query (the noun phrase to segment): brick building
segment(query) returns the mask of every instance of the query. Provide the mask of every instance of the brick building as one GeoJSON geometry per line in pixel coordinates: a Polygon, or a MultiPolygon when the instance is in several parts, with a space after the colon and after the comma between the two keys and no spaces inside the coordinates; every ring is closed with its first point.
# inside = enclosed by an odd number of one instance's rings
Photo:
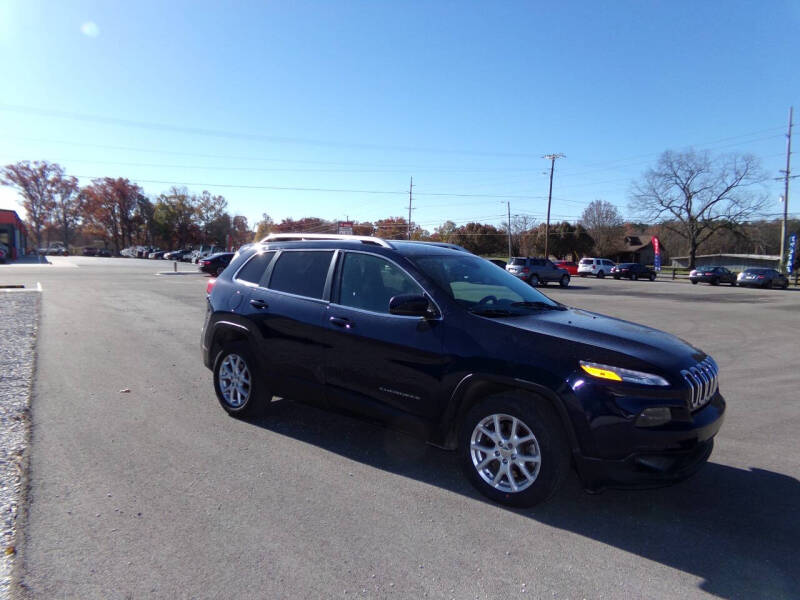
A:
{"type": "Polygon", "coordinates": [[[26,229],[23,222],[14,210],[0,209],[0,242],[6,245],[9,249],[9,257],[13,259],[26,254],[26,229]]]}

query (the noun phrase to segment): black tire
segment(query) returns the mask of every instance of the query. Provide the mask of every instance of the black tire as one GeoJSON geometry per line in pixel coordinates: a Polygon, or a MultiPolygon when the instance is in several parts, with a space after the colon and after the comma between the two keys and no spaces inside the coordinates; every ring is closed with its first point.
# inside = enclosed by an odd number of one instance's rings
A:
{"type": "MultiPolygon", "coordinates": [[[[491,396],[472,407],[463,419],[459,436],[459,459],[467,479],[480,493],[496,502],[516,507],[530,507],[548,500],[558,491],[567,475],[570,465],[570,455],[569,448],[560,419],[546,400],[523,393],[508,392],[491,396]],[[520,491],[516,492],[496,488],[482,478],[502,469],[502,457],[491,460],[480,472],[474,462],[471,441],[478,424],[494,414],[518,419],[524,425],[518,431],[528,429],[536,439],[522,450],[527,453],[538,450],[540,462],[535,473],[533,482],[520,491]]],[[[518,467],[511,466],[512,477],[524,477],[518,467]]],[[[517,452],[512,443],[511,449],[506,444],[503,452],[517,452]]],[[[503,478],[508,482],[508,475],[503,475],[498,483],[503,486],[503,478]]],[[[479,457],[490,458],[489,454],[478,453],[479,457]]],[[[494,443],[485,438],[484,443],[494,443]]]]}
{"type": "Polygon", "coordinates": [[[730,282],[731,287],[735,287],[737,286],[737,282],[734,280],[730,282]]]}
{"type": "Polygon", "coordinates": [[[616,275],[616,274],[612,277],[616,280],[619,280],[620,279],[620,275],[616,275]]]}
{"type": "Polygon", "coordinates": [[[570,280],[570,276],[565,274],[561,278],[559,282],[559,285],[563,288],[565,288],[569,286],[570,280]]]}
{"type": "Polygon", "coordinates": [[[218,401],[224,410],[231,416],[238,418],[253,418],[263,414],[267,405],[265,399],[272,396],[267,394],[264,386],[258,374],[258,370],[248,343],[244,341],[236,341],[225,345],[217,355],[214,364],[213,374],[214,386],[218,401]],[[221,388],[225,379],[224,374],[222,382],[220,373],[226,363],[226,358],[235,356],[243,360],[249,375],[249,394],[240,406],[227,400],[221,388]]]}
{"type": "Polygon", "coordinates": [[[630,276],[630,278],[633,282],[634,281],[638,280],[638,274],[634,273],[633,272],[630,276]]]}
{"type": "Polygon", "coordinates": [[[788,278],[784,284],[783,283],[782,289],[784,290],[788,289],[789,285],[789,281],[788,278]]]}
{"type": "Polygon", "coordinates": [[[528,280],[529,285],[533,287],[537,287],[540,285],[540,281],[538,276],[534,274],[533,276],[532,274],[528,280]]]}
{"type": "Polygon", "coordinates": [[[698,283],[698,281],[696,280],[691,280],[691,284],[693,285],[697,285],[698,283]]]}
{"type": "Polygon", "coordinates": [[[649,280],[652,282],[655,281],[656,277],[656,275],[655,273],[651,273],[649,276],[649,280]]]}
{"type": "Polygon", "coordinates": [[[763,288],[768,289],[772,289],[773,287],[773,282],[771,279],[764,283],[763,288]]]}
{"type": "Polygon", "coordinates": [[[713,278],[710,283],[713,286],[718,286],[719,284],[719,279],[717,278],[713,278]]]}
{"type": "Polygon", "coordinates": [[[605,275],[604,271],[600,270],[597,274],[596,277],[599,278],[604,278],[605,276],[605,275]]]}

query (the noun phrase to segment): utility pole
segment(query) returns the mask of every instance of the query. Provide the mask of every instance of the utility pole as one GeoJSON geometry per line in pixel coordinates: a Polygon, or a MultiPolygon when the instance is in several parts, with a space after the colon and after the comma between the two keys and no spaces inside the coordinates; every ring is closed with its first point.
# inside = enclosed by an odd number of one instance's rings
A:
{"type": "Polygon", "coordinates": [[[565,158],[565,155],[561,153],[556,153],[554,154],[545,155],[542,157],[551,160],[551,165],[549,183],[549,189],[547,210],[546,225],[545,252],[545,259],[549,259],[549,236],[550,214],[552,195],[552,189],[555,160],[559,158],[565,158]]]}
{"type": "Polygon", "coordinates": [[[787,136],[786,168],[784,172],[783,219],[781,233],[780,258],[779,268],[782,272],[788,270],[786,251],[786,242],[788,235],[787,227],[789,194],[790,165],[793,107],[790,107],[789,114],[789,120],[787,136]]]}
{"type": "Polygon", "coordinates": [[[507,223],[508,231],[507,229],[508,237],[508,249],[509,263],[511,260],[512,251],[511,226],[510,205],[510,201],[507,201],[507,209],[508,219],[507,223]]]}
{"type": "Polygon", "coordinates": [[[410,180],[409,193],[408,217],[407,230],[407,239],[411,241],[411,225],[412,203],[413,177],[413,175],[410,180]]]}

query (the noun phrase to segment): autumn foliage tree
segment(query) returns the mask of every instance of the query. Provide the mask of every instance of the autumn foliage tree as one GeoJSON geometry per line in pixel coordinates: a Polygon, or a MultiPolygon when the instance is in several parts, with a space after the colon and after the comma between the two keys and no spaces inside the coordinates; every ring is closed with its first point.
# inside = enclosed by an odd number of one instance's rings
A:
{"type": "Polygon", "coordinates": [[[84,188],[82,192],[86,217],[105,231],[117,252],[127,243],[132,243],[131,239],[134,211],[142,191],[140,187],[124,178],[109,178],[94,179],[92,184],[84,188]]]}
{"type": "Polygon", "coordinates": [[[29,221],[33,226],[36,238],[37,248],[42,246],[42,228],[50,221],[53,212],[55,191],[65,178],[63,168],[58,164],[45,161],[21,161],[14,164],[7,165],[0,170],[0,183],[17,189],[23,200],[22,204],[25,209],[29,221]]]}
{"type": "Polygon", "coordinates": [[[64,246],[68,248],[82,219],[82,206],[80,188],[77,177],[62,175],[53,181],[52,212],[51,218],[53,222],[59,229],[64,246]]]}

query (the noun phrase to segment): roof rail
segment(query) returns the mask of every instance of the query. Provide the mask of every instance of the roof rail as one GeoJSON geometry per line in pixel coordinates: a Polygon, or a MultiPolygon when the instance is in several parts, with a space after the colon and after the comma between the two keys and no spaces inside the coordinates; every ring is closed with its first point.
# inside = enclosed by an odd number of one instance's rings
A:
{"type": "Polygon", "coordinates": [[[340,240],[343,241],[352,241],[381,246],[388,248],[393,248],[387,241],[381,238],[369,236],[348,235],[338,234],[302,233],[272,233],[262,239],[260,243],[292,241],[340,240]]]}

